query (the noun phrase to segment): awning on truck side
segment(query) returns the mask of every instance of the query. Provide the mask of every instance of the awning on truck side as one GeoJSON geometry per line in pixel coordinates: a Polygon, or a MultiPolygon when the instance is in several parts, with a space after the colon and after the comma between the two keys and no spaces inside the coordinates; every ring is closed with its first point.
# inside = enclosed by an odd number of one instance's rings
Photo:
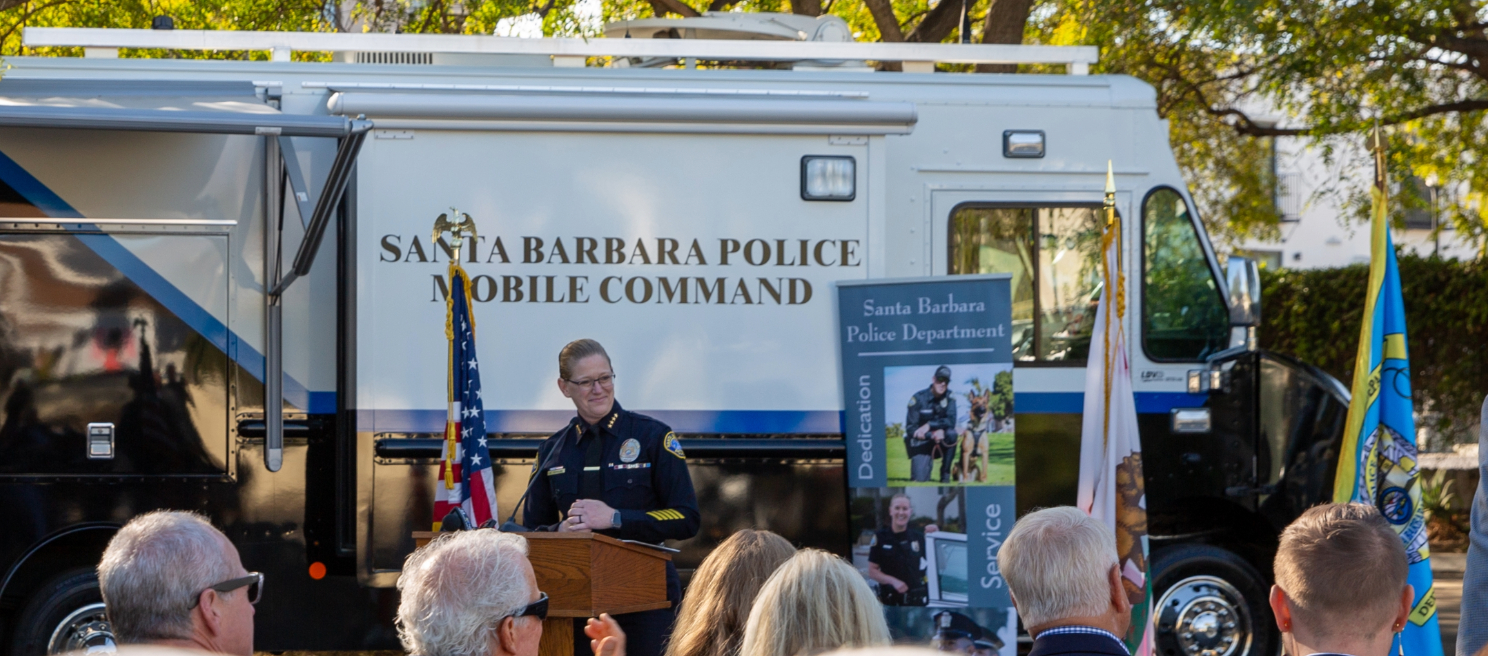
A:
{"type": "Polygon", "coordinates": [[[57,128],[318,137],[341,138],[353,132],[353,120],[343,116],[286,115],[265,102],[259,87],[249,82],[188,82],[140,80],[64,80],[0,79],[0,127],[57,128]]]}
{"type": "Polygon", "coordinates": [[[13,105],[0,98],[0,127],[55,128],[145,131],[340,138],[353,132],[353,120],[340,116],[310,116],[267,113],[211,112],[89,107],[63,107],[40,105],[13,105]]]}
{"type": "Polygon", "coordinates": [[[649,131],[827,132],[861,134],[899,134],[911,132],[918,117],[913,102],[876,102],[859,99],[785,98],[706,98],[656,94],[626,94],[622,88],[607,94],[402,93],[338,91],[328,101],[329,112],[348,116],[363,115],[376,119],[379,127],[425,129],[575,129],[624,130],[627,126],[649,131]]]}

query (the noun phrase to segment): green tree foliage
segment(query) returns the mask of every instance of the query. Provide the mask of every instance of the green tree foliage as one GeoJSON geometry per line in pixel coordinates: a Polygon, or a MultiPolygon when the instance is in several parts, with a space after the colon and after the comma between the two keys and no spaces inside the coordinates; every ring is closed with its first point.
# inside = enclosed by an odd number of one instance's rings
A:
{"type": "MultiPolygon", "coordinates": [[[[1465,262],[1402,253],[1398,259],[1406,311],[1413,401],[1423,426],[1452,441],[1467,441],[1476,435],[1478,416],[1488,382],[1488,361],[1481,354],[1488,341],[1488,260],[1465,262]]],[[[1263,322],[1259,332],[1261,348],[1287,354],[1324,369],[1348,386],[1352,379],[1368,275],[1367,265],[1357,265],[1333,269],[1262,271],[1263,322]]]]}
{"type": "MultiPolygon", "coordinates": [[[[1222,237],[1275,235],[1274,181],[1269,164],[1269,137],[1300,136],[1327,156],[1342,155],[1341,143],[1363,144],[1363,134],[1376,122],[1391,128],[1390,167],[1397,180],[1412,177],[1436,183],[1436,199],[1429,198],[1423,185],[1399,185],[1399,213],[1433,202],[1466,240],[1488,244],[1483,203],[1488,186],[1488,168],[1482,164],[1488,151],[1488,67],[1482,63],[1488,51],[1488,3],[1483,0],[1368,0],[1361,2],[1316,2],[1308,0],[1115,0],[1045,0],[1036,11],[1028,35],[1035,41],[1058,44],[1096,44],[1102,48],[1101,72],[1131,74],[1157,88],[1159,113],[1170,121],[1172,142],[1212,233],[1222,237]],[[1293,117],[1277,125],[1256,117],[1255,110],[1271,106],[1293,117]]],[[[1331,188],[1365,218],[1368,174],[1341,178],[1331,188]]],[[[1367,157],[1352,155],[1343,168],[1370,169],[1367,157]]]]}
{"type": "Polygon", "coordinates": [[[995,373],[991,401],[989,405],[994,417],[1001,421],[1013,414],[1013,378],[1011,370],[995,373]]]}
{"type": "MultiPolygon", "coordinates": [[[[280,31],[325,31],[330,29],[323,0],[0,0],[0,55],[82,56],[81,48],[25,48],[22,43],[22,30],[26,27],[100,27],[148,29],[156,16],[167,15],[173,17],[177,29],[280,31]]],[[[170,57],[193,58],[247,58],[249,53],[217,51],[169,53],[170,57]]],[[[266,53],[255,53],[260,58],[267,58],[266,53]]],[[[166,53],[148,53],[158,57],[166,53]]]]}

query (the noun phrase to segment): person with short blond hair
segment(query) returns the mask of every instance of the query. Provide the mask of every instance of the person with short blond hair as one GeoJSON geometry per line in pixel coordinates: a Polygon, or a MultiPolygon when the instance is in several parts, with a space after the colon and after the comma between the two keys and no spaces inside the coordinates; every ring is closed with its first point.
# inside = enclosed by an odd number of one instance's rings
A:
{"type": "Polygon", "coordinates": [[[1407,582],[1409,564],[1400,538],[1374,506],[1359,503],[1318,505],[1306,511],[1283,531],[1274,563],[1276,584],[1271,589],[1270,604],[1283,637],[1284,651],[1294,656],[1325,653],[1358,656],[1385,656],[1390,653],[1396,633],[1402,631],[1412,608],[1414,589],[1407,582]]]}
{"type": "Polygon", "coordinates": [[[675,629],[666,647],[665,656],[737,656],[752,605],[761,588],[778,567],[796,553],[795,547],[778,534],[765,530],[744,529],[735,533],[713,550],[694,573],[686,595],[681,604],[675,629]]]}
{"type": "Polygon", "coordinates": [[[1127,633],[1131,622],[1131,604],[1121,580],[1114,531],[1077,508],[1065,506],[1038,510],[1017,521],[997,555],[998,567],[1008,585],[1013,604],[1034,641],[1030,656],[1071,655],[1130,656],[1121,637],[1127,633]]]}
{"type": "Polygon", "coordinates": [[[864,578],[854,567],[835,555],[816,549],[804,549],[780,566],[761,589],[750,612],[740,652],[741,656],[810,656],[834,649],[887,646],[892,642],[882,609],[864,578]]]}

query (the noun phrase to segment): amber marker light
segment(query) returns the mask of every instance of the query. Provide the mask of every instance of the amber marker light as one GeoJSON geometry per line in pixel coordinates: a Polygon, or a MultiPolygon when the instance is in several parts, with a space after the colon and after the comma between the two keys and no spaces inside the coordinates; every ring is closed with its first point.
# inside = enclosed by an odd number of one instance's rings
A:
{"type": "Polygon", "coordinates": [[[314,580],[320,580],[324,578],[327,572],[326,567],[322,562],[312,562],[308,569],[310,577],[314,580]]]}

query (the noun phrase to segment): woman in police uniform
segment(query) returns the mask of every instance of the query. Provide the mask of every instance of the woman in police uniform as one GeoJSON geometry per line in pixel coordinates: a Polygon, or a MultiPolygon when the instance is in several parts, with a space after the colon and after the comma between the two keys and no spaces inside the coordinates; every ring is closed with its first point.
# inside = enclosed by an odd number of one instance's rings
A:
{"type": "Polygon", "coordinates": [[[892,497],[889,506],[889,525],[877,530],[869,554],[869,566],[868,577],[879,584],[879,601],[886,606],[926,606],[928,601],[928,584],[926,578],[925,533],[938,530],[934,524],[928,525],[922,530],[909,525],[913,509],[907,495],[900,492],[892,497]]]}
{"type": "MultiPolygon", "coordinates": [[[[524,522],[531,529],[557,531],[594,531],[617,538],[651,543],[692,538],[700,526],[695,494],[679,440],[667,425],[647,416],[625,411],[614,399],[614,373],[608,355],[598,341],[583,339],[568,343],[559,354],[559,388],[574,404],[578,415],[541,445],[524,522]]],[[[673,608],[615,616],[627,637],[627,653],[631,656],[660,656],[671,629],[680,595],[680,581],[673,563],[667,562],[667,593],[673,608]]],[[[588,656],[590,649],[587,640],[575,640],[575,656],[588,656]]],[[[582,635],[581,619],[575,625],[575,635],[582,635]]]]}

